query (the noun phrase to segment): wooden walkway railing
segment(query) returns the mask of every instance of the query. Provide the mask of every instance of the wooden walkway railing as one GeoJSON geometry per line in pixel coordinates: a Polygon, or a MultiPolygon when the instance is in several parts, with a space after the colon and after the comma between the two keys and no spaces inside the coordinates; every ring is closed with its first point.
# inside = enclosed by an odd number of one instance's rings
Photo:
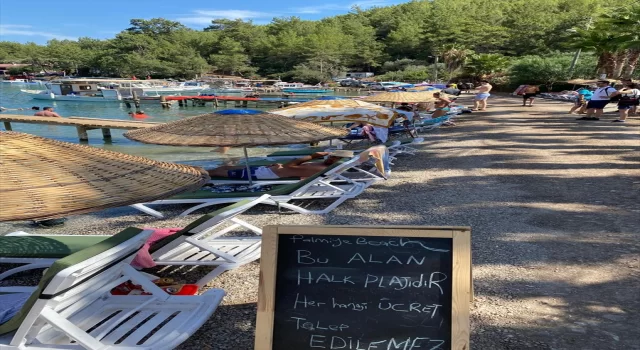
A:
{"type": "Polygon", "coordinates": [[[103,139],[107,140],[111,138],[111,129],[122,129],[129,130],[149,127],[157,125],[162,123],[134,121],[130,121],[106,119],[79,117],[72,117],[60,118],[32,116],[4,114],[0,114],[0,121],[4,123],[5,130],[12,130],[11,123],[18,123],[41,124],[50,125],[69,126],[76,127],[78,135],[80,141],[88,141],[87,130],[102,129],[103,139]]]}

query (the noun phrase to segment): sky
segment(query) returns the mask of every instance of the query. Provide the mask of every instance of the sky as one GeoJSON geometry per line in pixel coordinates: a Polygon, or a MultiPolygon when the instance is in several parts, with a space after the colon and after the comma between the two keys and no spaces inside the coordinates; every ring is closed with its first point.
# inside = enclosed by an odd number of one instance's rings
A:
{"type": "Polygon", "coordinates": [[[221,18],[251,20],[256,24],[267,24],[275,17],[297,16],[306,19],[313,20],[349,12],[354,5],[365,9],[377,6],[385,6],[405,2],[401,0],[310,0],[306,1],[288,0],[197,1],[191,0],[170,1],[164,0],[112,0],[106,1],[88,0],[28,0],[28,7],[23,1],[9,0],[0,0],[0,41],[32,42],[43,44],[52,39],[76,39],[80,37],[89,37],[103,39],[110,38],[129,26],[129,20],[133,18],[149,19],[158,17],[178,21],[191,28],[201,29],[209,25],[212,19],[221,18]]]}

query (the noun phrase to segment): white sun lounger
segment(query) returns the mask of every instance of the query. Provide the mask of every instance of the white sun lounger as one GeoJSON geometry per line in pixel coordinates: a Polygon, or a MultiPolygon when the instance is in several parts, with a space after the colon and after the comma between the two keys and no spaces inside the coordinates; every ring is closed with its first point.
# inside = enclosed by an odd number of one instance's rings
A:
{"type": "MultiPolygon", "coordinates": [[[[178,232],[151,245],[149,250],[155,263],[161,266],[190,266],[194,268],[198,266],[214,266],[214,269],[195,283],[201,288],[223,272],[236,268],[260,258],[261,248],[261,229],[236,217],[270,197],[267,194],[255,199],[238,202],[201,217],[178,232]],[[232,237],[224,236],[239,228],[244,228],[255,236],[232,237]]],[[[22,263],[29,264],[8,271],[1,276],[0,280],[14,273],[30,269],[48,267],[58,259],[43,259],[32,255],[28,257],[14,256],[10,258],[4,258],[0,252],[0,263],[22,263]]],[[[11,234],[17,234],[32,241],[51,239],[60,240],[67,237],[74,240],[74,245],[88,247],[110,236],[91,236],[29,235],[23,232],[11,234]]]]}
{"type": "Polygon", "coordinates": [[[260,203],[274,205],[304,214],[324,214],[331,211],[348,199],[357,197],[369,186],[375,182],[380,180],[380,176],[368,177],[359,177],[355,179],[349,178],[346,173],[349,169],[354,169],[369,158],[363,159],[361,157],[355,157],[349,161],[336,163],[326,169],[322,172],[303,180],[290,184],[274,186],[272,190],[266,192],[216,193],[203,189],[193,192],[178,195],[168,199],[145,203],[136,204],[132,206],[137,209],[155,217],[162,218],[163,214],[149,207],[149,205],[182,204],[197,204],[179,215],[183,216],[205,207],[222,204],[239,202],[245,199],[257,199],[262,194],[269,194],[270,197],[260,203]],[[310,210],[293,202],[300,201],[307,202],[320,199],[333,200],[330,204],[322,209],[310,210]]]}
{"type": "Polygon", "coordinates": [[[0,350],[89,349],[94,350],[173,349],[195,332],[213,313],[225,294],[217,288],[198,296],[171,296],[149,281],[147,277],[131,267],[129,263],[152,232],[136,229],[128,229],[99,243],[58,260],[46,271],[37,288],[15,316],[0,326],[0,350]],[[109,292],[115,287],[129,280],[142,286],[149,295],[113,295],[109,292]]]}

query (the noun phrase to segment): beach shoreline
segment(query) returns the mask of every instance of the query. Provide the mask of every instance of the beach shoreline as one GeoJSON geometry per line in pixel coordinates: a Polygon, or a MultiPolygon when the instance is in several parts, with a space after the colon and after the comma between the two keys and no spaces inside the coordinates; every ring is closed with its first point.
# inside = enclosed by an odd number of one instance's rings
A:
{"type": "MultiPolygon", "coordinates": [[[[271,224],[394,225],[471,226],[475,296],[471,314],[471,349],[638,349],[637,332],[640,327],[640,305],[637,295],[640,285],[640,121],[636,116],[622,125],[609,122],[616,117],[608,113],[598,122],[580,122],[566,114],[571,104],[538,99],[533,108],[522,107],[520,98],[500,96],[490,98],[488,111],[462,115],[455,118],[458,126],[438,129],[424,134],[425,140],[415,156],[401,156],[395,161],[390,179],[369,188],[359,197],[347,201],[325,216],[281,213],[274,206],[259,206],[242,215],[242,219],[257,226],[271,224]]],[[[178,349],[252,349],[255,324],[259,263],[255,262],[222,274],[205,288],[222,288],[228,293],[223,303],[208,321],[178,349]]],[[[65,226],[47,229],[32,227],[22,222],[0,224],[0,234],[17,231],[45,234],[113,234],[129,226],[146,227],[177,227],[186,225],[205,213],[200,211],[185,217],[176,217],[181,206],[162,207],[168,219],[158,220],[127,207],[70,217],[65,226]]],[[[169,275],[166,270],[157,274],[191,282],[206,274],[210,269],[198,268],[187,273],[183,268],[169,275]]],[[[468,106],[471,96],[464,94],[459,100],[468,106]]]]}

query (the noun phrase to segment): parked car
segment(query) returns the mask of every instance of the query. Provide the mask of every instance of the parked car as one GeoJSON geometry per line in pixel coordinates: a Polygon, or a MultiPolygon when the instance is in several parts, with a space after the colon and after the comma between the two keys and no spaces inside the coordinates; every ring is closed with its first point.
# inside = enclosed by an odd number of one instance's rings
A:
{"type": "Polygon", "coordinates": [[[346,79],[341,81],[340,82],[340,86],[347,87],[354,87],[361,88],[365,87],[365,83],[364,85],[361,81],[353,79],[346,79]]]}

